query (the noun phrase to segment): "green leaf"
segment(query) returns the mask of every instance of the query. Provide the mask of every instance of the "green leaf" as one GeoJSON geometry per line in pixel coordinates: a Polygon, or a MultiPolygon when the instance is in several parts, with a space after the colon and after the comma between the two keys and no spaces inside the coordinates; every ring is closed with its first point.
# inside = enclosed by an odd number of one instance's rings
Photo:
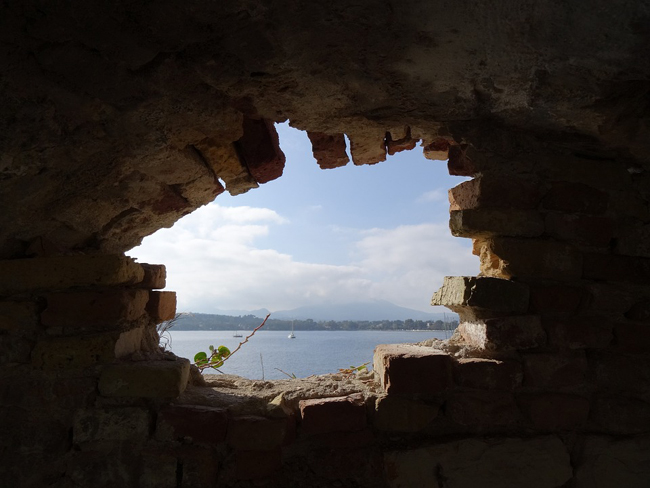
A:
{"type": "Polygon", "coordinates": [[[198,352],[194,357],[194,362],[197,363],[201,361],[206,361],[207,359],[207,354],[204,352],[198,352]]]}
{"type": "Polygon", "coordinates": [[[222,367],[224,363],[223,361],[219,361],[219,362],[210,366],[211,367],[215,369],[222,367]]]}
{"type": "Polygon", "coordinates": [[[225,346],[219,346],[218,348],[218,352],[221,357],[224,358],[228,357],[231,353],[229,349],[225,346]]]}
{"type": "Polygon", "coordinates": [[[214,351],[214,346],[212,345],[210,345],[209,348],[210,351],[214,351]]]}

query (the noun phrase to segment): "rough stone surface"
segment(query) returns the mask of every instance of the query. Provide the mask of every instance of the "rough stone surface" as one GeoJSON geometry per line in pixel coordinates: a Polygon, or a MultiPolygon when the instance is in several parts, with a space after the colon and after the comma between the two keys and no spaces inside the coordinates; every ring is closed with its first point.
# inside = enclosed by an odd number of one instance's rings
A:
{"type": "Polygon", "coordinates": [[[522,409],[537,430],[552,432],[580,430],[586,425],[589,413],[590,405],[590,399],[578,395],[551,393],[534,393],[529,395],[521,395],[518,399],[522,409]]]}
{"type": "Polygon", "coordinates": [[[176,314],[176,307],[177,301],[175,292],[156,292],[152,291],[149,295],[149,300],[146,305],[146,310],[149,315],[156,324],[173,319],[176,314]]]}
{"type": "Polygon", "coordinates": [[[269,419],[257,416],[245,416],[241,417],[237,417],[231,420],[228,427],[228,444],[235,449],[242,450],[257,450],[262,451],[271,450],[279,447],[283,442],[285,435],[286,427],[286,423],[285,419],[269,419]]]}
{"type": "Polygon", "coordinates": [[[521,350],[529,349],[544,345],[546,339],[546,335],[539,316],[511,316],[499,318],[486,319],[480,322],[462,322],[458,328],[458,332],[466,343],[473,348],[496,351],[521,350]]]}
{"type": "Polygon", "coordinates": [[[207,444],[211,445],[220,443],[225,441],[227,433],[228,421],[227,410],[220,408],[190,405],[171,405],[161,411],[158,417],[156,437],[162,440],[170,439],[177,440],[190,439],[194,443],[207,444]]]}
{"type": "Polygon", "coordinates": [[[388,394],[433,394],[444,390],[452,386],[451,358],[446,354],[427,347],[403,344],[405,345],[380,345],[375,348],[373,366],[381,385],[388,394]]]}
{"type": "Polygon", "coordinates": [[[518,178],[505,178],[479,177],[462,183],[449,190],[450,211],[480,208],[523,209],[535,209],[538,205],[540,198],[540,193],[536,184],[529,180],[518,178]]]}
{"type": "Polygon", "coordinates": [[[189,360],[181,358],[173,361],[150,361],[117,363],[106,367],[102,370],[99,380],[99,391],[101,395],[109,397],[163,398],[176,398],[185,390],[188,381],[190,365],[189,360]]]}
{"type": "Polygon", "coordinates": [[[459,386],[470,388],[484,389],[489,390],[512,390],[521,385],[523,376],[522,367],[519,362],[511,360],[499,360],[475,358],[461,358],[454,361],[453,366],[454,381],[459,386]]]}
{"type": "Polygon", "coordinates": [[[363,429],[366,425],[366,408],[363,399],[360,395],[352,395],[350,396],[319,399],[301,400],[299,404],[301,416],[301,430],[307,434],[318,434],[342,431],[351,431],[363,429]]]}
{"type": "Polygon", "coordinates": [[[384,396],[376,400],[375,413],[373,420],[373,424],[376,429],[387,432],[417,432],[422,430],[428,426],[438,415],[439,411],[439,406],[426,403],[420,401],[390,396],[384,396]]]}
{"type": "Polygon", "coordinates": [[[485,487],[508,488],[515,486],[524,486],[532,488],[554,488],[562,485],[572,477],[572,469],[568,451],[557,437],[548,436],[529,439],[503,438],[490,441],[478,440],[463,440],[412,450],[390,452],[385,455],[385,460],[390,486],[394,488],[403,488],[419,486],[441,486],[440,481],[454,487],[463,488],[485,487]]]}
{"type": "Polygon", "coordinates": [[[542,235],[545,229],[544,221],[538,212],[513,209],[484,209],[453,210],[450,213],[450,227],[452,235],[459,237],[487,237],[491,236],[534,237],[542,235]]]}
{"type": "Polygon", "coordinates": [[[330,135],[317,132],[308,132],[308,136],[312,145],[312,152],[318,164],[321,169],[332,169],[338,167],[345,166],[349,161],[346,151],[346,146],[345,139],[343,134],[330,135]]]}
{"type": "Polygon", "coordinates": [[[150,420],[149,414],[145,409],[127,407],[125,408],[101,409],[86,409],[76,413],[73,428],[73,443],[79,444],[96,441],[124,441],[129,440],[143,443],[148,437],[150,420]]]}

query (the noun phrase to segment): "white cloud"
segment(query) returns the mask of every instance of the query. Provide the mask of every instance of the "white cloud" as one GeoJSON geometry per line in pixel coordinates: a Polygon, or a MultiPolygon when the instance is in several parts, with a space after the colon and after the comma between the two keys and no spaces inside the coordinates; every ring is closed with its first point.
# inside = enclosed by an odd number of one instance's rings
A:
{"type": "Polygon", "coordinates": [[[448,195],[447,191],[445,191],[438,189],[433,190],[429,191],[422,194],[418,197],[417,201],[422,203],[429,202],[436,202],[445,201],[448,199],[448,195]]]}
{"type": "Polygon", "coordinates": [[[431,294],[440,286],[443,276],[451,274],[475,274],[478,267],[466,244],[451,236],[446,225],[427,224],[358,231],[353,254],[354,261],[346,265],[333,265],[296,261],[289,255],[273,249],[262,249],[255,241],[271,233],[283,231],[276,227],[288,222],[271,209],[246,207],[229,208],[211,204],[182,219],[171,229],[164,229],[145,239],[143,245],[129,252],[141,262],[162,263],[167,266],[168,289],[177,291],[180,311],[209,312],[219,309],[253,309],[265,307],[273,311],[319,302],[345,302],[368,299],[385,299],[402,306],[427,310],[431,294]]]}

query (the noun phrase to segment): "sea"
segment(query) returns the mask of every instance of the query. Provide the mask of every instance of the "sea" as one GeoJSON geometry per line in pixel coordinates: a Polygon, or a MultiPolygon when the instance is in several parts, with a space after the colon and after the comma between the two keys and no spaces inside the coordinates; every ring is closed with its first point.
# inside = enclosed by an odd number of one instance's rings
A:
{"type": "MultiPolygon", "coordinates": [[[[294,375],[299,378],[322,374],[335,373],[342,368],[356,367],[368,362],[367,368],[371,369],[374,348],[380,344],[412,343],[434,338],[445,339],[450,337],[451,331],[295,331],[295,340],[288,337],[290,331],[268,331],[260,330],[253,336],[218,369],[223,373],[237,375],[251,379],[286,379],[294,375]]],[[[232,352],[250,331],[241,331],[244,337],[233,337],[234,331],[173,331],[169,331],[167,348],[178,356],[193,359],[196,353],[203,351],[209,355],[209,345],[216,347],[223,345],[229,348],[232,352]]],[[[216,370],[206,369],[204,374],[219,374],[216,370]]]]}

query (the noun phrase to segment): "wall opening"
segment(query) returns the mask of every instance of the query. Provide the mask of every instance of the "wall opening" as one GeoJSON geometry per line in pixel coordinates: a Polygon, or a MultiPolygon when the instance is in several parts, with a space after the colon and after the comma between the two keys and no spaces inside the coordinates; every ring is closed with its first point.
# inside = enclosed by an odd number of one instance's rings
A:
{"type": "Polygon", "coordinates": [[[186,313],[172,328],[171,348],[177,355],[191,358],[210,344],[224,344],[232,349],[248,334],[269,311],[272,315],[263,329],[230,360],[222,371],[252,378],[278,379],[286,377],[282,371],[299,376],[322,374],[371,361],[375,344],[407,342],[449,337],[458,317],[442,307],[430,307],[430,298],[446,275],[475,275],[479,268],[468,241],[452,237],[448,227],[449,209],[447,190],[461,182],[461,178],[449,176],[445,162],[425,159],[420,148],[396,153],[380,164],[355,166],[352,162],[340,168],[321,170],[316,163],[307,134],[284,124],[277,124],[281,147],[288,158],[283,176],[235,198],[226,193],[178,222],[170,229],[162,229],[128,253],[143,262],[161,262],[167,266],[167,289],[177,291],[179,312],[186,313]],[[294,341],[287,340],[287,332],[293,326],[299,337],[294,341]]]}

